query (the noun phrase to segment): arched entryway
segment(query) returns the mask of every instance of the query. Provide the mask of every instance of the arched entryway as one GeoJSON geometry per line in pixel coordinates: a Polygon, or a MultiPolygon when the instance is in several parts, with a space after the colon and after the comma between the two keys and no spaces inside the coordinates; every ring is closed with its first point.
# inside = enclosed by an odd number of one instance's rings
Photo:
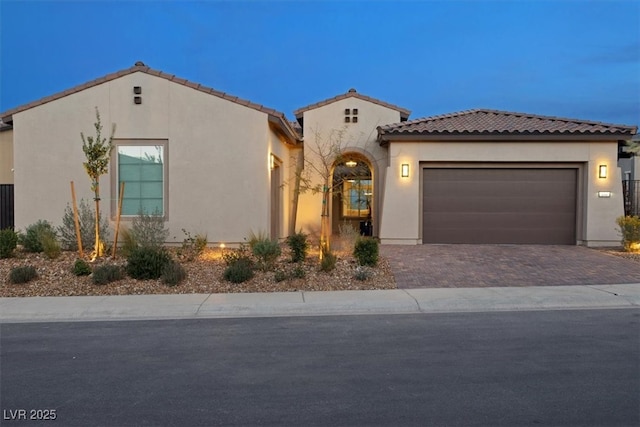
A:
{"type": "Polygon", "coordinates": [[[355,230],[362,235],[374,235],[375,205],[374,179],[371,164],[363,155],[356,153],[350,153],[343,156],[334,166],[332,186],[333,190],[331,213],[332,234],[336,236],[346,231],[348,227],[355,230]]]}

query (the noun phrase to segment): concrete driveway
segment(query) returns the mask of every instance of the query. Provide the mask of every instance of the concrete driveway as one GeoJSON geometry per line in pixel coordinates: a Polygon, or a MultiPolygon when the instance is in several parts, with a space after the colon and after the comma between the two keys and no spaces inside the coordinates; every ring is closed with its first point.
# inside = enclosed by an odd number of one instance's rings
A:
{"type": "Polygon", "coordinates": [[[421,288],[503,287],[511,286],[625,284],[630,283],[640,283],[640,263],[600,251],[578,246],[510,245],[381,245],[381,254],[389,260],[399,289],[421,288]]]}

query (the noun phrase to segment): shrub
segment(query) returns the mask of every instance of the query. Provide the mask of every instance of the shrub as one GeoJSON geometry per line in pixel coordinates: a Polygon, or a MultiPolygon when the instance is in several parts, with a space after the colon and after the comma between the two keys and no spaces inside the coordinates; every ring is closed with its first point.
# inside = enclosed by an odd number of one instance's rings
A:
{"type": "Polygon", "coordinates": [[[352,252],[354,247],[355,243],[360,236],[360,232],[351,224],[345,221],[339,224],[339,239],[336,240],[340,243],[340,249],[346,254],[352,252]]]}
{"type": "Polygon", "coordinates": [[[95,268],[93,272],[92,280],[94,284],[99,285],[105,285],[114,281],[121,280],[124,276],[122,270],[119,266],[113,265],[103,265],[95,268]]]}
{"type": "Polygon", "coordinates": [[[640,216],[627,216],[625,217],[619,217],[616,221],[619,227],[619,232],[622,237],[622,245],[626,251],[635,251],[640,250],[640,216]]]}
{"type": "Polygon", "coordinates": [[[122,243],[119,249],[119,253],[126,258],[130,256],[134,249],[138,248],[139,244],[131,231],[127,228],[122,228],[120,231],[121,241],[122,243]]]}
{"type": "Polygon", "coordinates": [[[43,236],[47,234],[55,236],[55,232],[51,224],[48,221],[40,220],[34,224],[29,225],[26,229],[25,234],[20,236],[19,239],[25,250],[29,252],[43,252],[44,248],[42,242],[43,236]]]}
{"type": "Polygon", "coordinates": [[[10,229],[0,230],[0,259],[12,257],[18,241],[18,235],[14,230],[10,229]]]}
{"type": "Polygon", "coordinates": [[[240,245],[239,249],[233,250],[229,250],[223,253],[222,257],[228,267],[237,261],[245,258],[250,260],[249,255],[248,248],[244,245],[240,245]]]}
{"type": "Polygon", "coordinates": [[[306,276],[306,272],[302,265],[297,265],[294,269],[292,273],[292,276],[295,278],[303,278],[306,276]]]}
{"type": "Polygon", "coordinates": [[[287,243],[291,250],[291,262],[303,262],[306,258],[309,247],[309,244],[307,240],[307,235],[301,231],[299,232],[287,237],[287,243]]]}
{"type": "Polygon", "coordinates": [[[323,246],[322,251],[322,258],[320,268],[321,271],[325,272],[329,272],[335,269],[337,261],[337,256],[329,249],[325,249],[323,246]]]}
{"type": "Polygon", "coordinates": [[[174,286],[179,284],[183,280],[187,277],[187,273],[181,264],[177,262],[172,260],[167,263],[162,270],[161,279],[162,282],[170,286],[174,286]]]}
{"type": "Polygon", "coordinates": [[[77,276],[82,276],[89,275],[93,272],[90,266],[85,260],[81,259],[76,259],[72,270],[73,274],[77,276]]]}
{"type": "Polygon", "coordinates": [[[227,266],[225,270],[223,275],[224,279],[233,283],[241,283],[246,281],[250,279],[254,276],[254,266],[253,262],[250,258],[246,257],[242,257],[227,266]]]}
{"type": "Polygon", "coordinates": [[[268,239],[256,241],[252,248],[252,252],[258,261],[261,269],[267,271],[272,269],[277,259],[281,253],[280,247],[277,241],[268,239]]]}
{"type": "Polygon", "coordinates": [[[360,265],[365,266],[374,266],[377,264],[379,255],[379,244],[377,240],[372,238],[366,237],[357,239],[356,241],[353,254],[356,259],[360,265]]]}
{"type": "Polygon", "coordinates": [[[126,271],[129,276],[135,279],[158,279],[162,274],[164,268],[171,260],[170,256],[166,250],[162,247],[148,247],[140,247],[133,250],[127,259],[126,271]]]}
{"type": "Polygon", "coordinates": [[[38,277],[36,269],[32,266],[22,266],[20,267],[16,267],[10,270],[9,281],[14,284],[21,284],[26,283],[38,277]]]}
{"type": "Polygon", "coordinates": [[[251,231],[249,236],[248,245],[252,252],[254,247],[258,242],[269,240],[269,237],[266,232],[260,230],[257,234],[252,231],[251,231]]]}
{"type": "MultiPolygon", "coordinates": [[[[87,201],[81,198],[78,208],[78,217],[80,228],[80,232],[83,248],[95,248],[95,211],[87,201]]],[[[66,250],[70,250],[74,251],[78,250],[76,233],[73,210],[68,203],[63,214],[62,225],[57,228],[62,248],[66,250]]],[[[100,223],[100,235],[104,239],[108,235],[109,229],[109,225],[107,219],[103,217],[101,212],[99,221],[100,223]]]]}
{"type": "Polygon", "coordinates": [[[361,281],[365,281],[369,279],[372,275],[372,273],[369,267],[365,266],[358,266],[355,271],[354,276],[355,279],[361,281]]]}
{"type": "Polygon", "coordinates": [[[277,282],[281,282],[287,279],[288,277],[288,275],[286,271],[282,269],[279,269],[275,271],[274,280],[277,282]]]}
{"type": "Polygon", "coordinates": [[[166,241],[170,231],[164,227],[164,219],[157,210],[153,214],[149,215],[143,212],[139,213],[132,221],[131,230],[130,230],[135,241],[139,246],[146,247],[159,247],[166,241]]]}
{"type": "Polygon", "coordinates": [[[47,232],[43,232],[40,237],[41,244],[44,252],[46,256],[50,259],[55,259],[60,255],[61,251],[61,247],[56,237],[53,233],[47,232]]]}
{"type": "Polygon", "coordinates": [[[185,235],[181,248],[177,250],[177,253],[180,258],[188,261],[192,261],[198,257],[203,251],[207,245],[207,236],[196,234],[194,238],[190,233],[184,229],[181,229],[185,235]]]}

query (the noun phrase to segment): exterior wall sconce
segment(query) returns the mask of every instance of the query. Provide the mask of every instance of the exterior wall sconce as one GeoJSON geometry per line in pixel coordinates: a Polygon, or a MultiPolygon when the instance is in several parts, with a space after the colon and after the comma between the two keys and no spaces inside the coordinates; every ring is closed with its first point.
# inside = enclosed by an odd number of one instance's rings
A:
{"type": "Polygon", "coordinates": [[[275,156],[272,154],[270,154],[269,161],[269,165],[271,170],[273,170],[275,167],[275,156]]]}
{"type": "Polygon", "coordinates": [[[409,177],[409,164],[402,164],[401,167],[401,177],[405,178],[409,177]]]}
{"type": "Polygon", "coordinates": [[[607,177],[607,165],[601,164],[603,165],[599,165],[598,172],[598,177],[602,179],[608,178],[607,177]]]}

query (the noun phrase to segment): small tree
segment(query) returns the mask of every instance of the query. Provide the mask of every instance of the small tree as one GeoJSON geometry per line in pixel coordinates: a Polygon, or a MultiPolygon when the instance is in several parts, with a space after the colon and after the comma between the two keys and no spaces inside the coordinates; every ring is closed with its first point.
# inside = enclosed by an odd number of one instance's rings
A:
{"type": "Polygon", "coordinates": [[[320,259],[326,253],[330,252],[330,237],[331,231],[330,226],[329,207],[329,203],[332,192],[331,184],[333,173],[333,166],[335,162],[339,162],[343,155],[343,140],[345,129],[332,132],[328,139],[324,140],[318,131],[315,131],[314,143],[304,147],[311,152],[312,156],[304,158],[305,172],[299,175],[300,183],[299,192],[311,191],[313,194],[322,193],[321,225],[320,230],[320,259]],[[312,177],[314,174],[319,178],[320,182],[314,181],[312,177]]]}
{"type": "Polygon", "coordinates": [[[95,223],[95,257],[101,256],[100,233],[100,217],[99,204],[100,200],[99,183],[100,176],[107,173],[111,153],[113,149],[113,145],[112,141],[116,128],[115,124],[112,125],[111,136],[107,139],[101,137],[102,127],[98,109],[96,106],[96,121],[94,125],[96,132],[95,138],[89,136],[85,138],[84,133],[80,133],[83,144],[83,150],[87,160],[83,165],[91,181],[91,189],[94,193],[94,200],[96,205],[95,214],[96,218],[95,223]]]}

